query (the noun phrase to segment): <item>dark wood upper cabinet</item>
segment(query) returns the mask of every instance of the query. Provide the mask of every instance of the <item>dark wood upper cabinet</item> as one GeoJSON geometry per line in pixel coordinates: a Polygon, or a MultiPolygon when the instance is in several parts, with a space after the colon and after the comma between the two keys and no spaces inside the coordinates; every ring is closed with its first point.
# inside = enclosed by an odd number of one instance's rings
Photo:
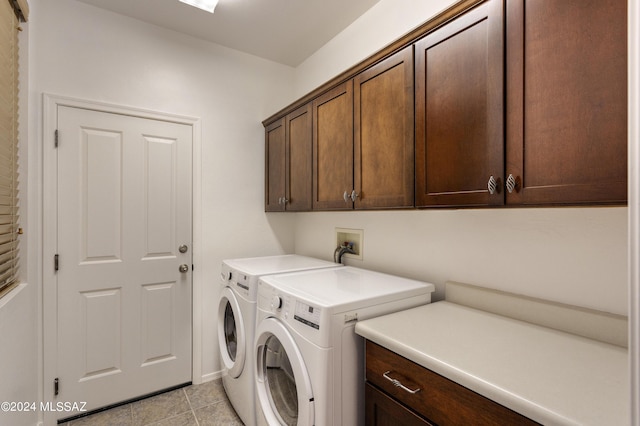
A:
{"type": "Polygon", "coordinates": [[[355,209],[414,207],[414,108],[413,47],[409,46],[354,77],[354,167],[355,209]]]}
{"type": "Polygon", "coordinates": [[[310,103],[290,113],[285,117],[266,128],[266,178],[265,211],[307,211],[312,209],[312,200],[311,196],[312,186],[312,116],[311,105],[310,103]]]}
{"type": "Polygon", "coordinates": [[[313,118],[313,210],[329,210],[352,209],[354,204],[346,199],[345,194],[350,195],[353,190],[353,81],[349,80],[315,99],[312,104],[313,118]]]}
{"type": "Polygon", "coordinates": [[[286,163],[285,121],[285,117],[271,124],[265,128],[265,211],[284,211],[285,206],[281,200],[285,195],[286,163]]]}
{"type": "Polygon", "coordinates": [[[286,122],[287,164],[288,168],[287,172],[286,189],[287,198],[285,202],[287,211],[306,211],[311,210],[312,206],[312,109],[310,103],[287,115],[286,122]]]}
{"type": "Polygon", "coordinates": [[[462,0],[410,33],[263,122],[266,129],[266,164],[265,207],[266,211],[371,209],[445,207],[527,206],[622,204],[627,202],[627,1],[619,0],[462,0]]]}
{"type": "Polygon", "coordinates": [[[506,131],[506,177],[512,175],[516,188],[506,195],[508,204],[522,205],[600,203],[625,203],[627,198],[627,0],[509,0],[506,4],[506,82],[507,86],[506,131]]]}
{"type": "Polygon", "coordinates": [[[363,209],[413,207],[414,144],[413,139],[413,50],[409,46],[358,74],[352,79],[330,90],[313,101],[313,210],[363,209]]]}
{"type": "Polygon", "coordinates": [[[441,206],[482,206],[503,204],[504,197],[500,187],[503,181],[504,158],[503,105],[503,54],[504,50],[503,31],[503,1],[490,0],[479,5],[421,39],[415,45],[415,82],[416,207],[441,206]],[[496,183],[496,191],[492,195],[488,190],[488,182],[492,176],[496,183]]]}

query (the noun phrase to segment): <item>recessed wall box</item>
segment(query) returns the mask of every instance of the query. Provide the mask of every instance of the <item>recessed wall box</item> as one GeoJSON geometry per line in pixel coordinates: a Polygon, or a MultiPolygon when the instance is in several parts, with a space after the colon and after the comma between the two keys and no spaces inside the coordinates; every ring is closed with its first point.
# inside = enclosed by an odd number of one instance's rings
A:
{"type": "Polygon", "coordinates": [[[359,260],[363,260],[363,240],[364,230],[360,229],[339,228],[335,228],[336,240],[336,247],[343,245],[345,243],[351,243],[356,254],[346,253],[342,256],[344,257],[359,260]]]}

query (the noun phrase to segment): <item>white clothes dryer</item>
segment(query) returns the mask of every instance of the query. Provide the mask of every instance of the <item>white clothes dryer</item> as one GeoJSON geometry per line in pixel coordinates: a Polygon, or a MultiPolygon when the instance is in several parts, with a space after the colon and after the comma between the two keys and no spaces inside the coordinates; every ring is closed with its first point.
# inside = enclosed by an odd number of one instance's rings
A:
{"type": "Polygon", "coordinates": [[[280,425],[315,426],[364,425],[364,339],[354,333],[356,321],[382,315],[429,303],[435,286],[427,283],[352,267],[268,276],[259,279],[257,325],[253,361],[255,370],[258,425],[273,426],[280,425]]]}
{"type": "Polygon", "coordinates": [[[281,255],[273,256],[223,260],[221,273],[222,283],[221,294],[218,305],[218,325],[217,330],[221,361],[223,386],[233,407],[246,426],[256,425],[255,389],[254,370],[247,358],[252,352],[256,319],[256,306],[258,278],[270,274],[324,268],[340,268],[341,266],[332,262],[299,255],[281,255]]]}

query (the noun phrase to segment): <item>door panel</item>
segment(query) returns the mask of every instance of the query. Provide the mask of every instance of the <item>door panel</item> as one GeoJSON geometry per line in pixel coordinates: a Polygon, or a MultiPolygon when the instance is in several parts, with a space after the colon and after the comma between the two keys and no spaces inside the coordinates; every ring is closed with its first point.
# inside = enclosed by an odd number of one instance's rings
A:
{"type": "Polygon", "coordinates": [[[357,75],[354,79],[354,150],[355,154],[354,171],[355,189],[359,196],[355,203],[355,209],[413,207],[414,202],[414,107],[413,48],[410,46],[357,75]]]}
{"type": "Polygon", "coordinates": [[[174,302],[175,298],[175,283],[162,283],[158,284],[147,284],[142,286],[141,315],[141,342],[142,353],[141,355],[142,365],[169,359],[176,353],[175,343],[175,339],[172,332],[171,319],[171,315],[167,315],[175,310],[174,302]]]}
{"type": "Polygon", "coordinates": [[[353,189],[353,81],[350,80],[315,99],[313,103],[313,206],[314,210],[323,210],[352,209],[354,203],[345,201],[342,194],[346,191],[350,194],[353,189]]]}
{"type": "Polygon", "coordinates": [[[285,197],[286,189],[285,185],[286,173],[286,160],[285,119],[284,118],[272,124],[265,129],[266,134],[265,141],[265,211],[284,211],[286,205],[280,200],[285,197]]]}
{"type": "Polygon", "coordinates": [[[82,342],[81,347],[84,351],[84,367],[80,380],[85,381],[95,376],[117,373],[121,373],[122,355],[121,293],[120,289],[111,289],[112,290],[82,292],[81,315],[82,332],[80,337],[82,342]]]}
{"type": "Polygon", "coordinates": [[[287,165],[287,174],[286,182],[287,186],[286,195],[288,199],[286,206],[286,210],[291,211],[306,211],[311,210],[312,206],[312,114],[311,105],[310,103],[286,116],[287,165]]]}
{"type": "Polygon", "coordinates": [[[191,381],[191,156],[192,126],[63,106],[58,109],[59,146],[58,151],[58,249],[60,268],[57,273],[58,321],[58,375],[60,382],[60,401],[86,401],[90,410],[191,381]],[[177,247],[182,244],[188,245],[187,253],[180,253],[177,247]],[[178,272],[181,264],[189,265],[186,273],[178,272]]]}
{"type": "Polygon", "coordinates": [[[503,9],[501,1],[492,0],[480,5],[418,41],[415,46],[416,64],[416,206],[477,206],[503,204],[503,193],[490,195],[486,188],[491,175],[501,183],[504,165],[503,108],[503,9]]]}
{"type": "Polygon", "coordinates": [[[83,251],[83,262],[107,261],[120,261],[121,257],[122,181],[122,134],[115,132],[110,132],[91,129],[81,129],[82,144],[80,148],[83,159],[81,196],[83,210],[81,215],[82,225],[85,230],[82,247],[83,251]],[[92,173],[87,172],[92,169],[92,173]]]}
{"type": "Polygon", "coordinates": [[[558,204],[603,202],[608,203],[626,202],[627,196],[627,2],[623,0],[539,0],[533,1],[516,0],[507,2],[507,153],[507,172],[517,179],[517,190],[507,195],[507,204],[558,204]]]}
{"type": "Polygon", "coordinates": [[[146,251],[145,258],[170,255],[175,255],[176,241],[176,194],[177,148],[177,141],[173,139],[164,139],[148,137],[143,137],[146,145],[145,184],[145,212],[147,225],[146,230],[146,251]]]}

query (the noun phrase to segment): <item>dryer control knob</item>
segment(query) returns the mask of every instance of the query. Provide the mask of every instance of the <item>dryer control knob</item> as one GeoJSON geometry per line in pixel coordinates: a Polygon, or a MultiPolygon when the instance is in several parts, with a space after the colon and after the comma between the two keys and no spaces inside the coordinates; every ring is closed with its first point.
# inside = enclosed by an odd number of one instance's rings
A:
{"type": "Polygon", "coordinates": [[[273,296],[271,304],[272,308],[277,310],[281,309],[282,305],[282,300],[280,296],[276,295],[274,296],[273,296]]]}

